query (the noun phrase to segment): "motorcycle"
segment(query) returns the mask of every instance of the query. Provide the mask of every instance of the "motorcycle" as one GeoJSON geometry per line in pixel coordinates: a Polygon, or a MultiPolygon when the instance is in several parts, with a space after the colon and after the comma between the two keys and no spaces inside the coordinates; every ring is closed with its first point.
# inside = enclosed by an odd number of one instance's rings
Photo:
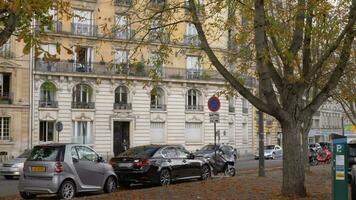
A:
{"type": "Polygon", "coordinates": [[[312,166],[316,166],[318,164],[317,155],[318,155],[316,151],[314,149],[310,148],[309,151],[309,164],[312,166]]]}
{"type": "Polygon", "coordinates": [[[212,169],[213,174],[216,175],[220,173],[224,173],[225,176],[229,176],[231,177],[236,175],[235,162],[235,158],[228,155],[226,155],[226,153],[221,150],[218,150],[216,153],[216,157],[214,153],[213,155],[208,161],[209,164],[212,169]]]}
{"type": "Polygon", "coordinates": [[[327,164],[331,163],[332,153],[325,145],[322,150],[319,153],[318,151],[317,158],[318,164],[327,164]]]}

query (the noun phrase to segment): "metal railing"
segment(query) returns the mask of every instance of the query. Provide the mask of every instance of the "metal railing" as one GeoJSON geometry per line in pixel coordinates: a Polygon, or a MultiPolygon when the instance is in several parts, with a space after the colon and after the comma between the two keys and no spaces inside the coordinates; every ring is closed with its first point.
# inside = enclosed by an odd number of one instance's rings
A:
{"type": "Polygon", "coordinates": [[[91,36],[97,36],[97,25],[93,25],[78,23],[72,23],[71,25],[72,34],[76,35],[91,36]]]}
{"type": "Polygon", "coordinates": [[[95,102],[72,102],[72,106],[71,104],[72,109],[95,109],[95,102]]]}
{"type": "Polygon", "coordinates": [[[0,104],[12,104],[13,100],[13,93],[11,92],[2,92],[4,93],[0,94],[0,104]]]}
{"type": "Polygon", "coordinates": [[[151,110],[156,111],[166,111],[166,105],[164,104],[151,104],[150,106],[151,110]]]}
{"type": "Polygon", "coordinates": [[[235,107],[231,106],[229,106],[229,109],[228,109],[230,113],[234,113],[235,111],[235,107]]]}
{"type": "Polygon", "coordinates": [[[199,38],[198,35],[184,35],[184,37],[183,41],[184,45],[189,45],[198,46],[202,43],[201,42],[199,38]]]}
{"type": "Polygon", "coordinates": [[[113,106],[114,110],[131,110],[132,108],[132,104],[130,103],[114,103],[113,106]]]}
{"type": "Polygon", "coordinates": [[[42,108],[58,108],[58,102],[56,101],[50,101],[40,100],[39,103],[39,107],[42,108]]]}
{"type": "Polygon", "coordinates": [[[113,2],[115,6],[131,6],[132,4],[132,0],[114,0],[114,2],[113,2]]]}
{"type": "Polygon", "coordinates": [[[185,107],[186,111],[203,111],[203,105],[186,105],[185,107]]]}
{"type": "Polygon", "coordinates": [[[48,26],[48,25],[40,27],[42,26],[40,24],[36,25],[36,26],[35,30],[38,31],[42,31],[48,33],[58,33],[62,32],[62,22],[60,21],[56,21],[52,22],[52,24],[48,26]]]}

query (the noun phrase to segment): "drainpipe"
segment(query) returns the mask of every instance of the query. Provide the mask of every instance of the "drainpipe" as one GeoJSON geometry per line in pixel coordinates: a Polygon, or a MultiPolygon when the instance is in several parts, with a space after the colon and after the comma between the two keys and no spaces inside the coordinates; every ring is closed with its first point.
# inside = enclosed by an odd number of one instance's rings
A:
{"type": "MultiPolygon", "coordinates": [[[[34,111],[33,92],[33,78],[34,56],[34,47],[31,47],[30,51],[29,60],[29,82],[30,80],[29,89],[29,101],[30,105],[29,122],[29,128],[28,145],[28,149],[31,149],[33,145],[32,137],[33,135],[33,128],[34,120],[33,122],[34,111]]],[[[34,19],[31,23],[32,29],[33,27],[32,32],[34,38],[35,36],[35,26],[36,24],[34,19]]]]}

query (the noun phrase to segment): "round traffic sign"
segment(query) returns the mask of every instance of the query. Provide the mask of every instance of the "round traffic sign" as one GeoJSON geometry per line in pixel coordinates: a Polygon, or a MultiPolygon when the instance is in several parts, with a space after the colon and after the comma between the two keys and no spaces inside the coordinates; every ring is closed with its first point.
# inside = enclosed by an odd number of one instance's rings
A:
{"type": "Polygon", "coordinates": [[[209,110],[213,112],[217,112],[220,109],[221,105],[219,98],[215,96],[213,96],[209,98],[208,102],[208,106],[209,110]]]}
{"type": "Polygon", "coordinates": [[[57,122],[55,125],[56,131],[60,132],[61,131],[63,130],[63,126],[62,122],[57,122]]]}

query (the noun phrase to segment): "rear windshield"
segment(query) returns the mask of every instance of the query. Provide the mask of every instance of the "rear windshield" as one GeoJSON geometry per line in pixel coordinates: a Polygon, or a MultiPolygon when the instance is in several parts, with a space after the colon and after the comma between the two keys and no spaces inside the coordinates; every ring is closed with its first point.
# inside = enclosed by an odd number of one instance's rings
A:
{"type": "Polygon", "coordinates": [[[31,152],[32,151],[28,150],[18,156],[18,158],[28,158],[30,156],[31,152]]]}
{"type": "Polygon", "coordinates": [[[60,146],[55,146],[57,147],[51,146],[36,146],[32,151],[30,157],[27,159],[30,161],[58,161],[63,160],[63,153],[64,147],[60,146]]]}
{"type": "Polygon", "coordinates": [[[152,157],[155,153],[160,147],[146,146],[141,146],[139,147],[135,147],[131,148],[124,152],[119,155],[119,157],[125,157],[142,158],[148,158],[152,157]]]}
{"type": "Polygon", "coordinates": [[[272,145],[268,145],[270,146],[265,146],[265,149],[268,150],[273,150],[274,148],[274,146],[272,145]]]}

